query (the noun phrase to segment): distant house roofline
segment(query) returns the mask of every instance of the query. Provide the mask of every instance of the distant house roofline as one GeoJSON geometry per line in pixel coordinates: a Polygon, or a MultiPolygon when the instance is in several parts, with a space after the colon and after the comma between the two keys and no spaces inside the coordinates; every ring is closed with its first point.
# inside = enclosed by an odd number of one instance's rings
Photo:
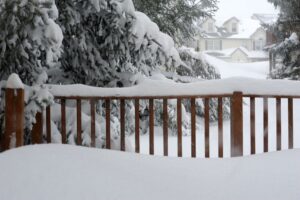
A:
{"type": "Polygon", "coordinates": [[[237,17],[233,16],[235,17],[232,17],[227,20],[223,23],[223,26],[228,23],[232,20],[234,19],[238,21],[239,23],[240,21],[237,17]]]}

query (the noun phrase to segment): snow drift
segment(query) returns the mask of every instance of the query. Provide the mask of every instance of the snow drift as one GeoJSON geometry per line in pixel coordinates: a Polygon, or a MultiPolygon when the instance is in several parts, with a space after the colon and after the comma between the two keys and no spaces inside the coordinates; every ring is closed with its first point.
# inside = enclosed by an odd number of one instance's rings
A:
{"type": "Polygon", "coordinates": [[[276,200],[298,200],[300,196],[300,159],[300,150],[295,150],[258,155],[250,157],[226,159],[179,159],[139,155],[110,151],[64,145],[40,145],[38,146],[29,146],[8,151],[0,155],[0,198],[7,200],[19,199],[26,200],[52,200],[56,199],[73,200],[97,200],[102,200],[120,199],[124,200],[157,199],[190,200],[200,199],[211,200],[222,200],[226,199],[235,200],[265,200],[269,199],[276,200]]]}

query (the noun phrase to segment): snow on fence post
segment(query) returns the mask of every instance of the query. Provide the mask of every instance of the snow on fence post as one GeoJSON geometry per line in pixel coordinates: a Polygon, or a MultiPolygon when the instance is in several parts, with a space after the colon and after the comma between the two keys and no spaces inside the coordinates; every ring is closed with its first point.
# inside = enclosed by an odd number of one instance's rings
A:
{"type": "Polygon", "coordinates": [[[241,92],[234,92],[232,97],[231,104],[231,155],[232,157],[243,156],[243,93],[241,92]]]}
{"type": "Polygon", "coordinates": [[[5,131],[2,146],[2,150],[8,150],[11,146],[11,140],[15,135],[15,146],[18,147],[22,146],[24,141],[23,139],[24,135],[24,117],[25,119],[24,112],[24,86],[22,82],[17,74],[14,73],[9,76],[6,87],[5,96],[5,131]]]}

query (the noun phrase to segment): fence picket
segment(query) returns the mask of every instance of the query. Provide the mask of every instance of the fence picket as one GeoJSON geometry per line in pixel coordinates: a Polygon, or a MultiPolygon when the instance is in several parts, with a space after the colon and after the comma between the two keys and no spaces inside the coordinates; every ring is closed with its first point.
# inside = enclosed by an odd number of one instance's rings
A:
{"type": "Polygon", "coordinates": [[[191,98],[191,157],[196,157],[196,100],[195,98],[191,98]]]}
{"type": "Polygon", "coordinates": [[[224,154],[223,141],[223,99],[224,98],[220,97],[218,99],[218,138],[219,142],[218,140],[219,152],[219,157],[222,158],[223,158],[224,154]]]}
{"type": "Polygon", "coordinates": [[[121,125],[120,129],[121,128],[120,132],[121,136],[120,141],[121,151],[125,151],[126,150],[125,147],[125,101],[126,100],[122,99],[120,101],[120,121],[121,125]]]}
{"type": "Polygon", "coordinates": [[[149,151],[150,155],[154,155],[154,101],[153,99],[149,99],[149,151]]]}
{"type": "Polygon", "coordinates": [[[46,137],[47,143],[51,143],[51,108],[49,105],[46,109],[46,137]]]}
{"type": "Polygon", "coordinates": [[[289,149],[293,149],[294,145],[294,125],[293,108],[293,100],[292,98],[288,98],[288,132],[289,138],[288,136],[289,140],[289,149]]]}
{"type": "Polygon", "coordinates": [[[110,106],[110,99],[106,99],[105,102],[106,112],[105,116],[106,115],[105,119],[106,117],[106,149],[110,149],[111,147],[111,137],[110,128],[111,130],[110,123],[110,111],[111,113],[110,106]]]}
{"type": "Polygon", "coordinates": [[[82,115],[81,110],[81,100],[79,99],[76,100],[77,104],[77,145],[82,145],[82,126],[81,113],[82,115]]]}
{"type": "Polygon", "coordinates": [[[135,151],[136,153],[140,153],[140,120],[139,105],[140,107],[139,103],[139,99],[135,99],[135,151]]]}
{"type": "Polygon", "coordinates": [[[268,98],[264,98],[263,101],[263,116],[264,132],[264,151],[265,153],[268,152],[268,143],[269,145],[268,138],[268,133],[269,135],[268,126],[268,112],[269,114],[268,109],[269,111],[268,106],[268,98]]]}
{"type": "Polygon", "coordinates": [[[169,99],[165,98],[163,100],[163,146],[164,156],[168,156],[168,100],[169,99]]]}
{"type": "Polygon", "coordinates": [[[209,133],[210,129],[209,124],[210,123],[209,106],[209,98],[205,98],[204,101],[204,122],[205,120],[204,125],[205,123],[204,127],[205,131],[204,136],[206,137],[204,138],[205,144],[205,157],[208,158],[209,158],[210,154],[210,145],[209,147],[210,141],[209,143],[210,139],[210,131],[209,133]]]}
{"type": "Polygon", "coordinates": [[[254,132],[256,132],[255,128],[256,130],[255,119],[256,121],[255,116],[255,97],[250,97],[250,138],[251,142],[250,140],[251,146],[250,144],[251,152],[252,155],[255,154],[256,150],[256,133],[254,132]]]}
{"type": "Polygon", "coordinates": [[[282,136],[281,129],[281,98],[276,98],[276,125],[277,141],[277,150],[280,151],[282,146],[282,141],[281,134],[282,136]]]}
{"type": "Polygon", "coordinates": [[[91,111],[90,109],[91,115],[91,147],[95,147],[96,145],[96,129],[95,124],[96,126],[95,121],[95,112],[96,112],[95,108],[96,110],[95,105],[95,99],[91,99],[90,102],[90,107],[91,111]]]}
{"type": "Polygon", "coordinates": [[[66,101],[65,99],[61,99],[61,131],[62,139],[62,143],[65,144],[67,143],[66,128],[66,101]]]}
{"type": "Polygon", "coordinates": [[[178,153],[177,151],[178,157],[182,157],[182,100],[183,99],[179,98],[177,100],[177,137],[178,145],[177,143],[178,153]]]}

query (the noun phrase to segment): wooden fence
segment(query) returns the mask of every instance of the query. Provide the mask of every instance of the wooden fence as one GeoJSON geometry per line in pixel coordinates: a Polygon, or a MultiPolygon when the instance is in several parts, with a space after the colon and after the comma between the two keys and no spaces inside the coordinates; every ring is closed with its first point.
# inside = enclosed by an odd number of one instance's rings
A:
{"type": "MultiPolygon", "coordinates": [[[[209,148],[210,126],[209,112],[210,108],[209,103],[210,99],[218,99],[218,127],[219,149],[219,157],[223,157],[224,153],[223,142],[223,100],[229,97],[231,104],[231,157],[243,156],[243,98],[250,98],[250,123],[251,145],[251,154],[255,154],[256,136],[256,112],[256,107],[255,102],[256,98],[263,98],[264,109],[263,114],[264,140],[264,152],[268,152],[268,132],[269,122],[268,102],[269,98],[276,98],[276,118],[277,150],[281,150],[282,146],[281,137],[282,134],[281,129],[281,105],[282,99],[288,99],[288,127],[289,149],[293,148],[294,135],[293,112],[293,99],[300,98],[300,96],[262,95],[244,94],[238,91],[231,94],[215,95],[169,96],[154,96],[142,97],[134,96],[130,97],[126,96],[93,97],[89,96],[55,96],[56,100],[60,101],[61,107],[61,135],[63,144],[67,143],[66,123],[68,119],[66,119],[66,101],[72,100],[76,100],[77,120],[77,145],[82,145],[82,125],[81,121],[82,105],[82,101],[89,101],[91,114],[91,146],[95,148],[96,140],[95,115],[95,110],[96,101],[101,100],[105,101],[105,106],[106,134],[106,148],[111,149],[111,129],[110,125],[111,111],[111,104],[112,100],[118,100],[120,103],[120,142],[121,150],[125,152],[125,100],[134,100],[135,112],[135,152],[140,154],[140,130],[139,126],[140,120],[139,109],[140,101],[145,100],[149,102],[149,154],[155,155],[154,134],[154,100],[159,99],[163,100],[163,153],[165,157],[169,155],[168,139],[169,135],[168,130],[168,101],[172,99],[177,99],[177,117],[178,157],[183,157],[182,136],[182,101],[186,99],[190,100],[191,120],[191,157],[197,157],[196,152],[197,147],[196,138],[196,99],[204,99],[204,124],[205,146],[205,158],[210,156],[209,148]]],[[[21,88],[16,91],[10,89],[6,91],[6,120],[5,135],[2,141],[2,146],[4,150],[9,148],[10,139],[15,132],[16,134],[16,146],[21,146],[23,142],[24,104],[24,92],[21,88]]],[[[37,122],[32,131],[32,143],[37,144],[42,143],[43,121],[43,113],[38,113],[36,117],[37,122]]],[[[51,143],[51,110],[49,106],[46,110],[46,139],[47,143],[51,143]]]]}

